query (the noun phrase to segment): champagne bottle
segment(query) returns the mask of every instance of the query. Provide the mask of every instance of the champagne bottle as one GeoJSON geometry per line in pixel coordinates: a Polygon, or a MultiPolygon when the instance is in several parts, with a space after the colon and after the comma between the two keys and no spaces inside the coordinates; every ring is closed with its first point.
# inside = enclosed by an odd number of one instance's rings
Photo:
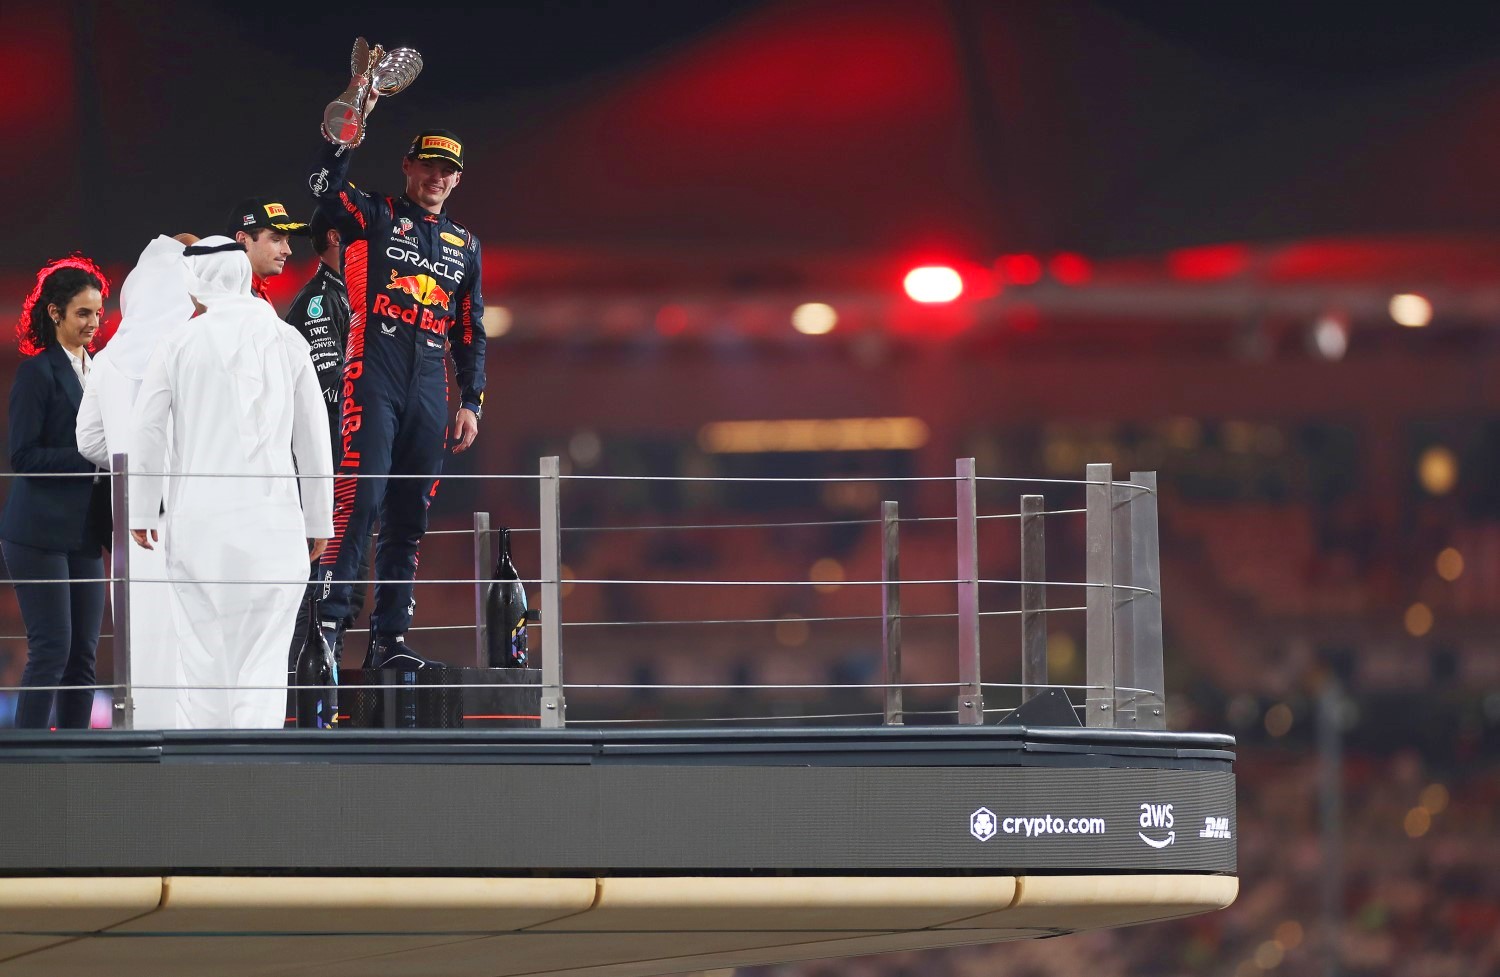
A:
{"type": "Polygon", "coordinates": [[[321,627],[317,600],[314,596],[309,598],[311,604],[303,645],[298,656],[295,671],[298,728],[335,728],[338,720],[338,670],[333,651],[321,627]]]}
{"type": "Polygon", "coordinates": [[[501,528],[499,532],[500,542],[500,553],[487,595],[486,612],[488,635],[488,662],[490,667],[529,667],[526,626],[527,602],[525,591],[511,557],[509,529],[501,528]]]}

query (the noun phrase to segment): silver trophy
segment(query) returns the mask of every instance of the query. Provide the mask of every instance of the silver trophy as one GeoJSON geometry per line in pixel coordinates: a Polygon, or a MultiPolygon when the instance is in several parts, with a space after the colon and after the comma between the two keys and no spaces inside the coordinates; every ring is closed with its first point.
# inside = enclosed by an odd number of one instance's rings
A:
{"type": "Polygon", "coordinates": [[[392,95],[408,87],[422,70],[423,61],[419,52],[410,48],[400,48],[387,52],[379,45],[372,47],[361,37],[355,41],[351,57],[351,82],[344,92],[326,107],[322,127],[325,137],[336,144],[350,148],[358,147],[364,138],[366,117],[372,109],[375,97],[392,95]]]}

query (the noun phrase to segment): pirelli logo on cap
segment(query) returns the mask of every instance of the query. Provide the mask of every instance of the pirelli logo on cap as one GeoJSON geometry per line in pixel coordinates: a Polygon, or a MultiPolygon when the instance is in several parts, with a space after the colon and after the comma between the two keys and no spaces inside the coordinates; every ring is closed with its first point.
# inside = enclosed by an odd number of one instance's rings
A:
{"type": "Polygon", "coordinates": [[[284,207],[278,203],[268,203],[264,208],[268,217],[286,217],[287,213],[284,207]]]}
{"type": "Polygon", "coordinates": [[[459,142],[445,137],[437,136],[424,136],[420,139],[418,147],[419,151],[434,150],[441,150],[451,153],[456,156],[462,156],[462,148],[459,142]]]}

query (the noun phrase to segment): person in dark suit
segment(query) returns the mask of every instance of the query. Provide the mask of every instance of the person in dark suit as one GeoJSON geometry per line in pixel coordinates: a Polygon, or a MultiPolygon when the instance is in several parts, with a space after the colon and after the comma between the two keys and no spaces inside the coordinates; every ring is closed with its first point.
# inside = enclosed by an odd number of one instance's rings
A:
{"type": "Polygon", "coordinates": [[[105,601],[103,548],[109,544],[111,520],[108,479],[77,451],[75,436],[76,418],[90,364],[87,347],[100,327],[107,281],[95,265],[78,255],[45,266],[24,306],[17,332],[23,359],[10,392],[8,425],[11,467],[22,477],[13,478],[0,521],[0,548],[13,581],[27,634],[28,652],[16,714],[17,728],[48,728],[55,702],[57,728],[89,728],[92,709],[93,689],[55,691],[46,687],[95,685],[95,657],[105,601]],[[24,475],[78,473],[78,477],[29,478],[24,475]],[[29,584],[27,580],[93,582],[29,584]]]}

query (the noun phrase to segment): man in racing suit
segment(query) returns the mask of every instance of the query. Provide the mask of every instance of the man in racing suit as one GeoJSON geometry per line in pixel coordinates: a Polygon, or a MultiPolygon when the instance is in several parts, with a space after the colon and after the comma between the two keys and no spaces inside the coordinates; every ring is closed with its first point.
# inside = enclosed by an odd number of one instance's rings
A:
{"type": "MultiPolygon", "coordinates": [[[[323,212],[317,211],[311,220],[308,231],[313,248],[319,259],[315,272],[294,299],[284,319],[308,342],[313,366],[328,413],[333,454],[332,463],[337,468],[341,452],[339,431],[341,386],[350,313],[349,301],[340,267],[340,236],[323,212]]],[[[293,672],[305,639],[309,604],[305,600],[299,607],[289,653],[288,671],[293,672]]],[[[366,560],[361,563],[351,602],[351,616],[343,622],[346,627],[363,606],[368,564],[366,560]]],[[[337,660],[342,661],[342,633],[333,649],[337,660]]]]}
{"type": "Polygon", "coordinates": [[[315,272],[294,299],[285,318],[309,343],[313,365],[328,411],[336,465],[339,453],[340,391],[350,316],[350,303],[340,267],[340,234],[320,210],[309,223],[312,245],[320,260],[315,272]]]}
{"type": "Polygon", "coordinates": [[[484,381],[480,244],[470,232],[446,216],[444,202],[462,177],[463,144],[452,132],[433,130],[418,134],[402,163],[407,192],[397,198],[362,192],[346,179],[351,151],[329,144],[308,181],[320,208],[342,237],[344,275],[351,312],[340,398],[339,463],[335,488],[334,538],[322,560],[321,625],[333,636],[352,609],[352,587],[377,509],[381,520],[374,567],[377,583],[366,668],[432,666],[404,641],[413,613],[418,546],[427,526],[427,509],[436,490],[447,433],[447,353],[452,350],[459,390],[459,407],[453,419],[454,453],[466,450],[477,435],[484,381]],[[350,475],[421,476],[402,478],[354,478],[350,475]]]}

